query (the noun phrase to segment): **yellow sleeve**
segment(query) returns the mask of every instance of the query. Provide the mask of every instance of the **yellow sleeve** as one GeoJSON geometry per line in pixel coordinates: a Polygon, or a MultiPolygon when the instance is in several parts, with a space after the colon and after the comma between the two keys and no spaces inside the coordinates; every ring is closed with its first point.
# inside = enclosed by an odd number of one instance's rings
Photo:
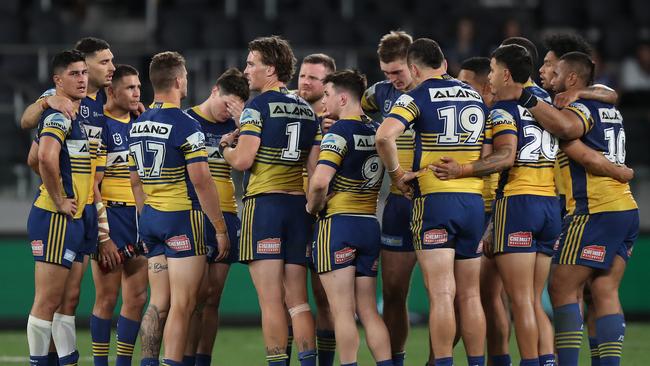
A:
{"type": "MultiPolygon", "coordinates": [[[[104,171],[106,167],[107,157],[107,147],[103,138],[98,147],[97,151],[96,166],[96,170],[99,171],[104,171]]],[[[129,161],[130,159],[130,154],[129,156],[129,161]]]]}
{"type": "Polygon", "coordinates": [[[342,161],[348,150],[347,141],[342,135],[330,132],[324,136],[320,146],[320,151],[318,164],[324,164],[336,168],[340,166],[342,161]]]}
{"type": "Polygon", "coordinates": [[[388,116],[389,117],[396,118],[404,124],[407,129],[413,121],[419,116],[420,112],[418,107],[414,100],[411,96],[407,94],[403,94],[396,100],[388,116]]]}
{"type": "MultiPolygon", "coordinates": [[[[510,113],[505,110],[501,109],[492,109],[490,113],[488,120],[488,124],[490,127],[490,138],[491,140],[503,134],[517,134],[517,127],[516,122],[514,118],[510,113]]],[[[487,138],[487,132],[486,135],[487,138]]]]}

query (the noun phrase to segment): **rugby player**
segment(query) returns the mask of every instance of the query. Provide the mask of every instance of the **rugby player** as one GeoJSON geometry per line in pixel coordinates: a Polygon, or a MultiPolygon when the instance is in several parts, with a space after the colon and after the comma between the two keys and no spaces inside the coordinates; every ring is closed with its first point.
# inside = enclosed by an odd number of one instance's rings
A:
{"type": "MultiPolygon", "coordinates": [[[[566,187],[568,215],[565,220],[558,253],[555,257],[550,289],[554,310],[556,332],[555,336],[559,365],[577,365],[582,333],[583,322],[579,304],[583,286],[589,280],[595,311],[595,325],[600,365],[620,365],[625,324],[618,296],[618,288],[635,240],[638,234],[638,209],[627,182],[632,176],[631,170],[624,167],[625,157],[625,135],[622,116],[612,104],[579,98],[560,111],[539,101],[523,92],[519,100],[545,128],[563,140],[561,147],[570,160],[562,169],[566,187]],[[594,167],[594,159],[588,159],[584,144],[602,153],[610,162],[620,165],[619,173],[613,172],[609,163],[594,167]]],[[[587,54],[579,52],[569,52],[561,57],[555,69],[551,85],[558,92],[569,91],[574,94],[592,84],[594,75],[594,64],[587,54]]]]}
{"type": "MultiPolygon", "coordinates": [[[[206,264],[206,252],[204,226],[204,212],[215,229],[218,254],[217,261],[227,257],[230,247],[226,226],[219,202],[217,190],[210,173],[205,146],[205,137],[198,122],[179,109],[181,101],[187,94],[187,74],[184,57],[175,52],[163,52],[154,56],[150,64],[149,75],[154,91],[154,102],[149,110],[142,114],[132,125],[129,135],[131,181],[134,186],[142,186],[146,199],[140,190],[134,191],[137,204],[141,206],[139,232],[148,249],[150,272],[155,269],[152,264],[167,264],[168,289],[162,288],[164,295],[168,295],[168,314],[163,332],[164,356],[162,364],[168,366],[181,366],[191,315],[196,305],[196,298],[206,264]],[[157,257],[166,258],[159,261],[157,257]]],[[[161,312],[166,312],[167,308],[160,308],[153,302],[158,288],[152,280],[152,299],[141,327],[151,334],[156,332],[162,321],[161,312]]],[[[141,364],[157,364],[157,359],[151,359],[151,350],[147,349],[141,364]]],[[[143,343],[143,351],[152,345],[143,343]]]]}
{"type": "Polygon", "coordinates": [[[205,238],[208,249],[208,267],[199,294],[197,309],[192,319],[192,332],[188,338],[188,345],[185,352],[184,364],[202,366],[209,366],[218,326],[218,311],[221,297],[231,264],[238,262],[238,240],[241,223],[237,215],[237,207],[234,184],[231,175],[231,168],[220,155],[218,147],[221,137],[236,130],[239,125],[238,121],[245,102],[249,97],[248,81],[238,69],[230,68],[218,77],[208,98],[201,103],[187,110],[188,114],[199,122],[204,133],[209,165],[212,178],[219,192],[220,206],[223,213],[230,240],[229,256],[219,261],[215,260],[218,254],[214,227],[206,220],[205,227],[205,238]]]}
{"type": "Polygon", "coordinates": [[[289,93],[286,87],[294,72],[296,60],[287,41],[277,36],[259,38],[250,42],[244,75],[248,78],[250,90],[262,92],[248,102],[240,118],[240,134],[228,134],[221,138],[220,149],[225,159],[233,168],[245,172],[246,189],[242,219],[239,259],[248,263],[250,273],[257,292],[262,315],[262,325],[268,365],[285,365],[288,358],[287,351],[288,327],[286,314],[287,308],[292,321],[294,336],[299,349],[298,355],[302,365],[314,365],[316,358],[313,319],[307,299],[306,273],[307,245],[313,220],[303,209],[306,202],[303,185],[302,170],[306,166],[310,175],[318,157],[320,138],[320,127],[315,113],[303,99],[289,93]],[[231,146],[238,135],[237,147],[231,146]]]}
{"type": "Polygon", "coordinates": [[[98,251],[94,255],[91,264],[95,289],[95,301],[91,318],[91,333],[95,366],[107,366],[110,341],[112,318],[120,290],[122,295],[122,304],[117,324],[117,356],[116,365],[122,366],[130,365],[135,343],[140,326],[142,311],[147,299],[147,261],[145,257],[126,258],[124,254],[120,255],[119,250],[135,256],[138,243],[135,200],[131,188],[128,166],[129,144],[128,137],[134,113],[138,111],[140,99],[140,83],[137,69],[128,65],[117,65],[110,85],[106,89],[108,98],[104,111],[105,122],[101,135],[94,185],[95,194],[94,198],[98,213],[99,237],[98,251]]]}
{"type": "MultiPolygon", "coordinates": [[[[70,119],[52,108],[46,108],[40,116],[38,138],[41,145],[37,153],[39,171],[43,182],[28,217],[28,233],[35,262],[35,295],[27,326],[27,333],[30,352],[30,365],[47,365],[51,338],[55,341],[60,365],[76,365],[79,356],[74,340],[74,319],[55,313],[62,303],[72,265],[83,246],[85,230],[82,215],[91,191],[91,160],[86,132],[80,118],[70,119]]],[[[83,54],[74,50],[58,53],[52,60],[53,79],[56,96],[68,98],[77,109],[87,94],[88,70],[83,54]]]]}
{"type": "Polygon", "coordinates": [[[384,173],[382,164],[376,152],[374,140],[378,124],[364,116],[360,103],[362,94],[366,87],[366,77],[355,71],[343,70],[326,76],[323,103],[329,116],[338,119],[322,140],[318,164],[309,184],[307,211],[314,215],[320,215],[312,247],[312,258],[320,277],[332,310],[341,365],[357,365],[357,353],[359,346],[359,337],[355,320],[355,312],[366,330],[367,343],[378,365],[393,365],[388,331],[377,310],[376,303],[376,279],[378,264],[380,237],[379,224],[375,216],[378,196],[384,173]]]}
{"type": "MultiPolygon", "coordinates": [[[[405,345],[409,329],[409,324],[407,302],[412,273],[416,260],[409,223],[412,205],[397,187],[391,185],[390,192],[386,199],[382,219],[381,272],[382,280],[383,318],[390,332],[392,358],[395,366],[402,366],[406,356],[405,345]]],[[[377,51],[380,68],[387,79],[376,83],[365,91],[361,101],[364,112],[380,121],[387,117],[396,99],[415,86],[407,65],[407,51],[412,41],[412,37],[404,31],[391,31],[380,39],[377,51]]],[[[413,163],[413,134],[411,129],[406,129],[397,141],[398,154],[400,165],[409,171],[413,163]]]]}
{"type": "MultiPolygon", "coordinates": [[[[325,114],[324,107],[322,101],[324,88],[323,81],[326,76],[336,70],[335,61],[330,56],[320,53],[307,55],[303,60],[299,70],[298,85],[298,95],[308,102],[320,120],[322,133],[326,133],[335,121],[325,114]]],[[[333,366],[336,344],[333,321],[326,295],[321,285],[319,277],[310,260],[311,283],[316,305],[316,342],[319,366],[333,366]]],[[[305,194],[308,192],[308,176],[306,168],[303,172],[305,194]]],[[[287,355],[291,358],[291,352],[292,330],[290,326],[287,355]]]]}
{"type": "MultiPolygon", "coordinates": [[[[428,39],[418,39],[409,46],[407,60],[412,77],[417,86],[409,92],[399,97],[379,129],[377,135],[377,149],[394,184],[404,193],[415,196],[411,224],[415,252],[422,271],[430,302],[430,313],[429,320],[431,343],[436,365],[453,365],[452,351],[456,330],[454,303],[456,290],[454,272],[455,259],[468,260],[480,257],[479,243],[483,232],[484,210],[481,196],[483,184],[481,178],[466,178],[456,181],[442,181],[426,170],[427,166],[450,154],[466,163],[479,159],[485,134],[484,129],[487,110],[480,95],[469,86],[448,76],[443,52],[435,41],[428,39]],[[413,169],[416,173],[406,171],[399,163],[396,140],[411,125],[415,132],[415,151],[413,169]]],[[[483,349],[479,354],[468,354],[469,365],[484,364],[483,349]]]]}

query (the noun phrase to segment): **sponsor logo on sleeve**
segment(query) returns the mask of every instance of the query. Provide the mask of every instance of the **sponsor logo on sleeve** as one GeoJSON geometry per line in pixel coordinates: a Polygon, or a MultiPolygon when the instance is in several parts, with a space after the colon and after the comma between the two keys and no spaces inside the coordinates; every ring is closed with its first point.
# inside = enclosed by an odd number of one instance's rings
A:
{"type": "Polygon", "coordinates": [[[346,139],[342,136],[331,133],[327,133],[321,142],[320,149],[322,151],[332,151],[338,154],[343,155],[347,147],[347,143],[346,139]]]}
{"type": "Polygon", "coordinates": [[[508,235],[508,247],[518,247],[522,248],[531,247],[532,243],[532,232],[515,232],[508,235]]]}
{"type": "Polygon", "coordinates": [[[580,257],[582,259],[597,262],[603,263],[605,259],[606,251],[606,247],[598,245],[588,245],[590,246],[585,246],[582,250],[580,257]]]}
{"type": "Polygon", "coordinates": [[[268,238],[258,241],[257,242],[257,254],[281,254],[281,238],[268,238]]]}
{"type": "Polygon", "coordinates": [[[203,133],[199,131],[197,131],[186,138],[187,143],[190,145],[190,151],[192,152],[200,150],[204,148],[205,148],[205,137],[203,133]]]}
{"type": "Polygon", "coordinates": [[[403,94],[395,101],[394,106],[397,107],[405,107],[407,106],[415,100],[408,94],[403,94]]]}
{"type": "Polygon", "coordinates": [[[168,124],[161,123],[152,121],[143,121],[141,122],[137,122],[132,125],[130,132],[130,137],[154,137],[164,139],[168,139],[172,130],[173,126],[168,124]]]}
{"type": "Polygon", "coordinates": [[[340,250],[339,250],[334,253],[335,260],[335,264],[339,265],[340,264],[344,264],[354,260],[354,259],[356,255],[356,249],[350,247],[346,247],[340,250]]]}
{"type": "Polygon", "coordinates": [[[583,114],[586,119],[590,119],[591,117],[591,113],[588,107],[585,105],[581,103],[574,102],[569,105],[570,108],[573,108],[579,111],[583,114]]]}
{"type": "Polygon", "coordinates": [[[426,245],[439,245],[444,244],[448,242],[448,232],[443,228],[439,229],[433,229],[429,230],[424,233],[424,237],[423,244],[426,245]]]}
{"type": "Polygon", "coordinates": [[[183,235],[179,235],[168,238],[165,242],[168,247],[173,250],[178,252],[182,251],[186,251],[191,249],[191,244],[190,239],[184,233],[183,235]]]}
{"type": "Polygon", "coordinates": [[[251,124],[257,126],[261,126],[262,122],[261,116],[260,112],[254,109],[250,108],[245,108],[242,112],[242,113],[240,117],[240,123],[242,126],[246,124],[251,124]]]}
{"type": "Polygon", "coordinates": [[[67,132],[71,125],[71,121],[65,117],[60,113],[52,113],[45,118],[43,122],[43,128],[54,128],[62,131],[67,132]]]}
{"type": "Polygon", "coordinates": [[[495,126],[505,124],[514,124],[514,119],[512,115],[508,112],[506,110],[500,109],[493,109],[490,113],[489,117],[493,126],[495,126]]]}
{"type": "Polygon", "coordinates": [[[44,250],[44,245],[42,241],[43,240],[35,240],[31,241],[31,247],[33,255],[34,256],[43,256],[44,250]]]}
{"type": "Polygon", "coordinates": [[[296,103],[285,103],[275,102],[269,104],[270,117],[275,118],[283,117],[290,118],[294,118],[311,120],[316,121],[316,115],[310,106],[304,104],[296,103]]]}

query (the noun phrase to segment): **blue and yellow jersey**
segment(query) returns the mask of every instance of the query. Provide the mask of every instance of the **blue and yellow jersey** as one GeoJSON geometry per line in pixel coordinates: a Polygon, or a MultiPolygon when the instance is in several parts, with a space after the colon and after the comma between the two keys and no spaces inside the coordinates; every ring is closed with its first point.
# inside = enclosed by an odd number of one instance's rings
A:
{"type": "Polygon", "coordinates": [[[496,197],[519,195],[556,196],[554,177],[554,169],[558,146],[558,140],[540,126],[528,110],[518,105],[516,100],[496,102],[491,111],[488,122],[492,130],[493,138],[503,134],[514,134],[517,138],[517,150],[514,165],[510,168],[501,172],[496,197]]]}
{"type": "Polygon", "coordinates": [[[318,164],[323,164],[334,167],[337,171],[330,184],[329,192],[335,195],[327,202],[326,216],[337,214],[353,214],[376,215],[377,199],[382,183],[384,172],[383,166],[375,148],[375,135],[379,124],[362,115],[338,120],[323,138],[321,144],[318,164]]]}
{"type": "MultiPolygon", "coordinates": [[[[91,170],[91,160],[87,135],[78,114],[74,120],[69,120],[61,113],[50,108],[43,112],[39,122],[38,137],[49,136],[55,138],[61,145],[59,160],[62,196],[75,199],[77,203],[77,212],[74,217],[79,219],[82,215],[92,189],[91,170]]],[[[57,207],[43,184],[33,205],[42,209],[52,212],[57,212],[57,207]]]]}
{"type": "MultiPolygon", "coordinates": [[[[302,175],[303,179],[303,189],[305,193],[305,195],[308,191],[308,182],[309,180],[308,171],[306,167],[307,166],[303,167],[302,175]]],[[[318,122],[322,129],[322,123],[324,116],[323,114],[317,114],[317,118],[318,122]]]]}
{"type": "MultiPolygon", "coordinates": [[[[593,175],[589,173],[578,163],[568,158],[568,163],[563,165],[562,172],[565,185],[567,208],[568,213],[576,215],[591,214],[602,212],[612,212],[636,209],[637,205],[630,190],[629,184],[619,182],[612,178],[593,175]]],[[[587,146],[602,153],[614,164],[625,164],[625,134],[622,115],[613,105],[590,100],[579,100],[564,108],[577,114],[584,125],[585,134],[581,139],[587,146]]]]}
{"type": "Polygon", "coordinates": [[[303,178],[302,173],[312,146],[320,144],[321,136],[319,121],[316,115],[307,102],[297,96],[290,94],[286,88],[277,88],[262,93],[248,102],[245,107],[240,118],[240,135],[249,135],[259,137],[261,141],[253,165],[245,174],[246,197],[274,191],[303,192],[303,178]]]}
{"type": "Polygon", "coordinates": [[[208,162],[211,174],[218,191],[221,210],[225,212],[237,213],[237,208],[234,184],[231,175],[232,168],[228,164],[219,152],[218,148],[221,137],[226,134],[234,131],[237,127],[236,123],[233,119],[229,119],[223,122],[217,122],[210,119],[201,112],[199,106],[194,106],[185,112],[198,121],[205,136],[205,143],[208,156],[208,162]]]}
{"type": "Polygon", "coordinates": [[[105,124],[102,130],[100,144],[97,153],[97,164],[96,168],[97,172],[103,172],[104,176],[101,182],[101,193],[103,201],[108,201],[123,202],[129,205],[135,205],[135,201],[131,187],[130,180],[128,163],[129,151],[129,133],[133,120],[130,116],[123,119],[114,116],[104,109],[105,124]]]}
{"type": "Polygon", "coordinates": [[[187,165],[196,162],[207,162],[207,152],[205,146],[205,138],[198,122],[175,105],[167,103],[153,103],[151,108],[139,116],[137,120],[133,122],[129,134],[129,147],[130,153],[129,164],[130,170],[137,172],[143,184],[143,189],[147,196],[145,203],[160,211],[181,211],[193,209],[200,210],[200,205],[187,171],[187,165]]]}
{"type": "MultiPolygon", "coordinates": [[[[365,113],[372,115],[380,114],[383,121],[390,113],[393,104],[403,93],[394,87],[393,84],[385,80],[374,84],[365,91],[362,97],[362,107],[365,113]]],[[[410,170],[413,165],[414,146],[413,139],[413,129],[407,128],[402,135],[399,136],[396,141],[398,157],[398,161],[401,167],[406,170],[410,170]]],[[[402,195],[402,192],[396,187],[391,184],[391,193],[402,195]]]]}
{"type": "MultiPolygon", "coordinates": [[[[480,158],[481,148],[485,138],[485,123],[488,112],[479,93],[473,90],[470,86],[445,75],[426,80],[416,88],[398,98],[388,116],[398,119],[408,128],[412,126],[414,133],[414,151],[413,172],[425,168],[430,164],[438,163],[442,157],[452,157],[460,164],[472,163],[480,158]]],[[[416,195],[444,192],[451,193],[460,192],[481,194],[483,189],[483,179],[479,177],[471,177],[444,181],[437,178],[430,171],[418,176],[416,195]]]]}

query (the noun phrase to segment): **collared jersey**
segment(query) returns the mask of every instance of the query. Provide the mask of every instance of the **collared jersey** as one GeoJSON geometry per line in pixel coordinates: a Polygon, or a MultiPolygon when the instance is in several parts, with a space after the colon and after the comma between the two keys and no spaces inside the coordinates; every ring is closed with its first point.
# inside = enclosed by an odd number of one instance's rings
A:
{"type": "MultiPolygon", "coordinates": [[[[638,208],[632,194],[628,183],[621,183],[610,177],[595,176],[589,173],[578,163],[568,158],[568,164],[563,166],[562,173],[565,183],[566,200],[568,213],[576,215],[632,210],[638,208]]],[[[565,108],[577,114],[584,125],[585,133],[581,141],[591,148],[602,153],[613,163],[622,165],[625,161],[625,134],[622,115],[613,105],[590,100],[578,100],[565,108]]]]}
{"type": "Polygon", "coordinates": [[[97,164],[96,168],[97,172],[105,172],[101,184],[101,193],[103,201],[108,201],[123,202],[130,205],[135,205],[135,200],[131,187],[128,162],[129,158],[129,133],[133,120],[130,115],[126,118],[119,118],[112,115],[106,109],[104,112],[105,120],[105,124],[102,130],[100,144],[97,153],[97,164]]]}
{"type": "MultiPolygon", "coordinates": [[[[393,84],[386,80],[374,84],[365,91],[362,97],[362,107],[365,113],[371,115],[380,114],[383,121],[389,115],[394,103],[403,93],[394,87],[393,84]]],[[[413,165],[414,145],[413,138],[413,130],[408,128],[396,139],[398,157],[398,161],[401,167],[406,170],[410,170],[413,165]]],[[[402,195],[402,193],[398,188],[391,184],[391,193],[402,195]]]]}
{"type": "Polygon", "coordinates": [[[186,111],[189,115],[198,121],[205,136],[205,143],[208,156],[208,163],[213,180],[217,187],[221,210],[225,212],[237,213],[237,209],[234,184],[231,175],[232,169],[219,152],[219,143],[222,136],[237,129],[236,123],[232,118],[222,122],[217,122],[210,119],[201,112],[199,106],[194,106],[186,111]]]}
{"type": "Polygon", "coordinates": [[[303,178],[302,173],[312,146],[320,144],[321,136],[319,121],[308,103],[298,96],[289,93],[285,87],[266,91],[255,97],[247,103],[240,118],[240,135],[249,135],[259,137],[261,141],[252,166],[245,174],[244,182],[246,190],[245,196],[248,197],[268,192],[275,191],[303,192],[303,178]]]}
{"type": "MultiPolygon", "coordinates": [[[[74,218],[81,218],[89,196],[92,190],[91,169],[91,160],[87,135],[79,116],[73,120],[68,119],[61,113],[51,108],[44,111],[40,118],[38,130],[38,137],[49,136],[55,138],[61,145],[59,160],[62,196],[75,199],[77,204],[77,210],[74,218]]],[[[34,203],[35,206],[51,212],[57,212],[56,206],[43,183],[38,190],[40,190],[34,203]]]]}
{"type": "MultiPolygon", "coordinates": [[[[398,119],[408,128],[412,125],[415,134],[414,141],[415,145],[413,171],[425,168],[430,164],[438,163],[442,157],[452,157],[460,164],[472,163],[480,158],[481,148],[485,138],[485,123],[488,112],[479,93],[466,84],[446,75],[426,80],[413,90],[399,97],[391,110],[389,116],[398,119]]],[[[425,172],[418,177],[416,195],[423,195],[440,192],[455,193],[482,193],[483,179],[479,177],[472,177],[450,180],[440,180],[430,172],[425,172]]]]}
{"type": "Polygon", "coordinates": [[[384,169],[375,147],[375,135],[379,124],[362,115],[338,120],[323,138],[321,144],[318,164],[324,164],[332,167],[337,170],[330,184],[330,192],[335,194],[328,202],[326,209],[326,216],[337,214],[357,214],[376,215],[377,199],[383,179],[384,169]]]}
{"type": "Polygon", "coordinates": [[[196,162],[207,162],[207,152],[205,146],[205,138],[198,122],[175,105],[167,103],[154,103],[151,108],[145,112],[133,123],[129,133],[129,145],[130,155],[129,164],[130,170],[137,172],[143,184],[143,189],[147,196],[145,203],[160,211],[181,211],[193,209],[200,210],[200,205],[187,171],[187,165],[196,162]]]}

